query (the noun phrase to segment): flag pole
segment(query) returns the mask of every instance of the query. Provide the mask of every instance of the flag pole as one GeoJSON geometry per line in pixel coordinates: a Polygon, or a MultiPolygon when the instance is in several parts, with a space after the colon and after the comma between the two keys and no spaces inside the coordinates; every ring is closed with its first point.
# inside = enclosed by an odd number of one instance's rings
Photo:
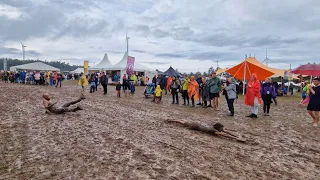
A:
{"type": "Polygon", "coordinates": [[[247,54],[245,55],[244,68],[244,77],[243,90],[243,95],[245,95],[246,79],[246,64],[247,54]]]}

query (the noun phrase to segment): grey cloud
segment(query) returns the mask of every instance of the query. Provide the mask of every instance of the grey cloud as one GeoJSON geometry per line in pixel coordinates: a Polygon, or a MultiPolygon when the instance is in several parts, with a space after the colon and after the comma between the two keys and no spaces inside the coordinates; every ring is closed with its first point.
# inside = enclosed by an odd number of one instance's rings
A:
{"type": "Polygon", "coordinates": [[[115,54],[123,54],[125,52],[115,51],[107,51],[115,54]]]}
{"type": "Polygon", "coordinates": [[[175,54],[167,53],[161,53],[163,54],[158,54],[154,55],[157,57],[166,58],[186,58],[186,56],[182,54],[175,54]]]}
{"type": "Polygon", "coordinates": [[[24,53],[29,56],[39,56],[42,54],[38,52],[33,50],[28,50],[24,53]]]}
{"type": "Polygon", "coordinates": [[[162,65],[171,64],[167,62],[154,61],[152,62],[139,62],[142,63],[149,64],[158,65],[162,65]]]}
{"type": "Polygon", "coordinates": [[[15,49],[17,48],[12,48],[0,47],[0,54],[16,54],[21,53],[21,50],[15,49]]]}
{"type": "Polygon", "coordinates": [[[0,16],[1,27],[0,29],[1,39],[6,40],[23,40],[27,39],[31,37],[39,37],[48,35],[58,29],[65,21],[66,17],[59,10],[54,7],[46,6],[41,6],[37,7],[33,6],[27,6],[29,7],[23,8],[23,12],[28,14],[28,16],[17,19],[12,20],[4,16],[0,16]]]}
{"type": "MultiPolygon", "coordinates": [[[[0,47],[0,54],[6,54],[21,55],[22,57],[22,50],[20,49],[14,48],[0,47]]],[[[25,52],[26,56],[31,56],[36,57],[34,56],[39,56],[42,54],[34,50],[28,50],[26,51],[25,52]]]]}
{"type": "Polygon", "coordinates": [[[137,33],[140,34],[144,36],[148,36],[150,32],[150,27],[146,25],[133,25],[130,29],[131,32],[131,29],[137,33]]]}
{"type": "Polygon", "coordinates": [[[156,42],[148,42],[149,44],[153,44],[158,45],[160,43],[156,42]]]}
{"type": "Polygon", "coordinates": [[[31,1],[27,0],[22,1],[12,0],[1,0],[0,4],[10,5],[9,6],[20,8],[18,7],[24,7],[32,5],[31,1]]]}
{"type": "Polygon", "coordinates": [[[159,29],[155,29],[152,33],[155,37],[160,38],[166,37],[171,35],[170,34],[170,33],[164,31],[159,29]]]}
{"type": "Polygon", "coordinates": [[[281,45],[292,44],[299,43],[303,41],[303,39],[299,38],[283,38],[275,36],[267,36],[257,39],[253,39],[250,44],[252,46],[268,46],[281,45]]]}
{"type": "Polygon", "coordinates": [[[204,52],[202,53],[193,53],[190,57],[190,59],[207,60],[214,60],[218,58],[221,59],[227,59],[232,57],[235,56],[230,53],[220,52],[204,52]]]}
{"type": "Polygon", "coordinates": [[[132,50],[133,52],[142,53],[148,53],[148,52],[140,50],[132,50]]]}

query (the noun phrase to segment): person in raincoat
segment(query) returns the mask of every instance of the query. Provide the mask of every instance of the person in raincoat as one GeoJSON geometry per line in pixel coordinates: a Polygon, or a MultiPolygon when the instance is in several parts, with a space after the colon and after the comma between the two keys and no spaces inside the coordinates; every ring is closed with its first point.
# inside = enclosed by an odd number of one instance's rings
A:
{"type": "Polygon", "coordinates": [[[155,101],[157,104],[161,102],[162,91],[160,85],[157,85],[155,92],[155,101]]]}
{"type": "Polygon", "coordinates": [[[78,85],[82,87],[82,91],[84,91],[84,87],[89,85],[89,84],[86,77],[82,72],[80,75],[81,77],[78,83],[78,85]]]}
{"type": "Polygon", "coordinates": [[[133,73],[130,77],[131,80],[134,81],[135,86],[137,83],[137,76],[134,74],[133,73]]]}
{"type": "Polygon", "coordinates": [[[251,77],[251,79],[248,84],[246,92],[245,100],[245,104],[251,107],[251,115],[247,116],[248,117],[253,118],[257,118],[257,117],[259,106],[262,102],[261,101],[260,84],[260,83],[257,78],[257,76],[256,74],[252,74],[251,77]]]}
{"type": "Polygon", "coordinates": [[[166,89],[166,93],[165,93],[166,95],[168,90],[170,93],[170,87],[172,80],[173,79],[169,76],[167,80],[166,89]]]}
{"type": "Polygon", "coordinates": [[[210,102],[209,88],[208,84],[207,77],[203,77],[202,80],[202,84],[201,86],[202,90],[200,91],[200,95],[201,94],[204,105],[201,107],[206,108],[208,107],[208,102],[210,102]]]}
{"type": "Polygon", "coordinates": [[[188,97],[191,99],[192,103],[192,107],[195,107],[195,100],[199,100],[199,85],[195,79],[194,75],[193,77],[192,75],[190,78],[190,81],[188,85],[188,97]]]}

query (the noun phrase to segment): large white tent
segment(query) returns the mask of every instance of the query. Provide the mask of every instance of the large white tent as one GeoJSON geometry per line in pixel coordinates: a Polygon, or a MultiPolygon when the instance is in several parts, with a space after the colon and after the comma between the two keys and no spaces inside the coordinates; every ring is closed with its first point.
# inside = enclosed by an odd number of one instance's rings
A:
{"type": "Polygon", "coordinates": [[[10,71],[24,70],[31,71],[31,70],[34,71],[60,71],[60,69],[54,67],[41,62],[36,62],[32,63],[26,64],[15,66],[10,67],[10,71]]]}
{"type": "Polygon", "coordinates": [[[69,73],[74,74],[79,74],[84,72],[84,68],[78,68],[74,70],[69,72],[69,73]]]}
{"type": "MultiPolygon", "coordinates": [[[[110,70],[113,70],[120,71],[120,77],[121,77],[125,74],[126,74],[127,65],[128,53],[129,52],[125,52],[125,53],[121,61],[114,65],[113,66],[110,70]]],[[[157,72],[142,65],[136,62],[134,64],[134,68],[133,68],[135,72],[143,72],[145,77],[149,76],[149,79],[152,79],[153,76],[157,74],[157,72]]],[[[122,78],[120,78],[121,80],[122,82],[122,78]]]]}
{"type": "Polygon", "coordinates": [[[105,53],[104,57],[101,62],[94,66],[89,68],[89,70],[108,70],[112,69],[113,65],[110,63],[107,53],[105,53]]]}
{"type": "MultiPolygon", "coordinates": [[[[121,61],[114,65],[111,64],[108,58],[107,54],[106,54],[101,62],[95,66],[91,68],[89,68],[89,71],[95,70],[99,70],[106,71],[104,70],[113,71],[120,71],[120,74],[117,74],[121,77],[125,74],[126,74],[127,62],[128,56],[128,52],[126,52],[121,60],[121,61]]],[[[151,80],[153,76],[157,74],[157,72],[150,69],[136,62],[134,64],[134,68],[133,68],[135,72],[143,72],[146,78],[147,75],[151,80]]],[[[122,81],[122,77],[121,79],[120,77],[120,81],[122,81]]]]}

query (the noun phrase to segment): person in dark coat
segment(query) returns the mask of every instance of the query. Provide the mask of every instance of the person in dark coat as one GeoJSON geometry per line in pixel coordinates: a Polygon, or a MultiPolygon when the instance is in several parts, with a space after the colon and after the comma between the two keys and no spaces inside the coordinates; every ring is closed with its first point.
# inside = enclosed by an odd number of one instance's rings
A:
{"type": "Polygon", "coordinates": [[[262,84],[260,92],[262,97],[263,102],[263,106],[264,116],[269,116],[270,107],[272,100],[272,98],[276,97],[276,93],[274,85],[271,83],[271,79],[269,78],[267,78],[265,82],[265,83],[262,84]]]}
{"type": "Polygon", "coordinates": [[[156,86],[157,84],[157,79],[156,75],[155,75],[152,80],[152,84],[153,82],[156,86]]]}
{"type": "Polygon", "coordinates": [[[209,91],[209,87],[207,82],[207,78],[205,77],[203,77],[202,80],[202,84],[200,86],[201,90],[201,94],[202,100],[204,104],[202,107],[205,108],[209,107],[208,106],[207,102],[210,101],[209,91]]]}
{"type": "Polygon", "coordinates": [[[108,76],[103,72],[102,71],[102,75],[100,79],[101,85],[103,86],[104,94],[104,95],[107,94],[107,90],[108,80],[108,76]]]}

